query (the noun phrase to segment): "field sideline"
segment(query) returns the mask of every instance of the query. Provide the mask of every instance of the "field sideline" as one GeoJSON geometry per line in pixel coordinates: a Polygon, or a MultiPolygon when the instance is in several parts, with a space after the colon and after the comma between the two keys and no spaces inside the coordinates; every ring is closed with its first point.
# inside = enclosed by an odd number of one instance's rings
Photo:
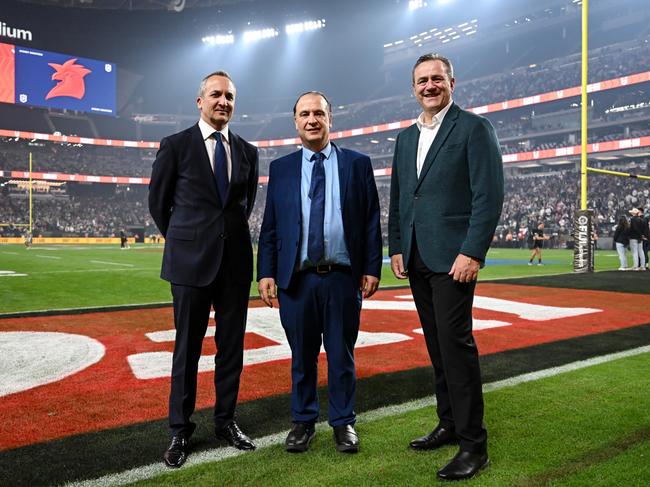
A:
{"type": "MultiPolygon", "coordinates": [[[[162,245],[137,245],[128,250],[120,250],[118,246],[57,246],[51,245],[35,246],[28,250],[22,245],[1,245],[0,250],[0,296],[4,296],[0,304],[0,314],[53,310],[62,310],[162,303],[171,303],[169,284],[159,278],[162,245]]],[[[527,266],[529,251],[525,249],[493,249],[489,252],[487,265],[480,273],[480,281],[497,279],[538,276],[567,273],[572,271],[572,250],[544,250],[545,266],[527,266]]],[[[613,270],[619,266],[615,251],[597,251],[596,270],[613,270]]],[[[405,285],[406,281],[399,281],[392,275],[389,266],[385,263],[382,273],[381,287],[405,285]]],[[[257,287],[254,281],[251,286],[251,296],[257,296],[257,287]]]]}

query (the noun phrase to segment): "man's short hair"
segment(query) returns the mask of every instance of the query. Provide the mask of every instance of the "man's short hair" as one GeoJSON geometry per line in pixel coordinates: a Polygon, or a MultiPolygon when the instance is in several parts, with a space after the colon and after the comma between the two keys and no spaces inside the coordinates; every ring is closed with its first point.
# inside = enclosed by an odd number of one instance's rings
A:
{"type": "Polygon", "coordinates": [[[439,54],[435,53],[428,53],[419,57],[413,67],[412,72],[412,83],[415,84],[415,80],[414,76],[415,70],[419,65],[425,62],[432,61],[441,61],[445,66],[447,75],[450,80],[454,78],[454,72],[452,63],[449,59],[439,54]]]}
{"type": "Polygon", "coordinates": [[[303,93],[299,96],[294,104],[293,108],[293,112],[294,116],[296,115],[296,111],[297,105],[300,99],[305,96],[311,94],[321,96],[326,102],[327,109],[330,114],[332,113],[331,104],[329,100],[325,94],[319,91],[308,91],[303,93]]]}
{"type": "Polygon", "coordinates": [[[204,93],[207,82],[211,77],[215,76],[219,76],[224,77],[230,80],[234,84],[233,80],[227,72],[222,70],[221,70],[210,73],[201,80],[200,85],[198,91],[198,97],[203,98],[204,93]]]}

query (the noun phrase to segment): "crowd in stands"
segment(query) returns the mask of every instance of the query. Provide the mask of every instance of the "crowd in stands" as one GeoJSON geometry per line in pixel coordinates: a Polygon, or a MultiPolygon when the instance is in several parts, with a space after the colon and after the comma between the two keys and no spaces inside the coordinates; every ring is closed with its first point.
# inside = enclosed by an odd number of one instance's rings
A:
{"type": "MultiPolygon", "coordinates": [[[[575,170],[506,178],[505,199],[502,215],[495,236],[495,245],[526,247],[530,229],[544,221],[552,246],[565,246],[570,239],[574,214],[579,207],[579,175],[575,170]]],[[[144,227],[147,235],[158,233],[147,211],[147,186],[128,186],[118,186],[115,192],[109,195],[78,194],[37,198],[34,204],[34,236],[118,236],[120,230],[133,226],[144,227]]],[[[618,219],[633,207],[643,207],[646,214],[650,214],[650,184],[643,180],[593,174],[589,178],[589,208],[594,210],[594,229],[600,237],[612,236],[618,219]]],[[[0,196],[0,211],[4,223],[28,223],[28,201],[24,193],[5,193],[0,196]]],[[[378,179],[383,239],[387,243],[390,178],[378,179]]],[[[254,241],[257,242],[262,221],[267,186],[260,185],[256,202],[249,224],[254,241]]],[[[22,236],[26,228],[17,226],[0,227],[0,236],[22,236]]],[[[647,171],[650,165],[640,168],[647,171]]]]}
{"type": "MultiPolygon", "coordinates": [[[[146,185],[116,186],[110,194],[74,191],[74,185],[59,195],[40,195],[34,202],[34,236],[115,236],[129,226],[145,226],[147,234],[157,233],[147,210],[146,185]]],[[[576,171],[513,176],[506,179],[506,196],[502,217],[495,236],[497,244],[526,246],[528,230],[543,220],[553,245],[563,246],[569,238],[574,213],[579,206],[578,175],[576,171]]],[[[28,170],[28,153],[33,153],[33,171],[96,175],[149,177],[156,150],[149,150],[48,142],[2,137],[0,141],[0,170],[28,170]]],[[[458,80],[454,100],[463,107],[472,107],[578,85],[580,81],[580,58],[575,54],[475,80],[458,80]]],[[[577,145],[580,141],[576,122],[541,122],[539,112],[558,113],[567,107],[555,108],[549,104],[538,110],[536,121],[529,112],[503,111],[491,117],[500,138],[504,154],[577,145]]],[[[589,187],[596,231],[601,236],[611,235],[619,217],[632,207],[643,207],[650,213],[649,183],[643,180],[591,175],[589,187]]],[[[638,91],[632,87],[617,90],[615,95],[600,94],[606,102],[596,103],[590,114],[590,122],[598,129],[590,131],[589,142],[597,142],[649,135],[650,106],[629,112],[610,112],[608,108],[640,101],[638,91]]],[[[391,97],[338,107],[334,99],[334,130],[341,130],[413,118],[418,115],[418,106],[406,86],[405,91],[391,97]]],[[[590,52],[590,81],[598,81],[650,70],[650,44],[646,38],[636,43],[606,47],[590,52]]],[[[235,117],[232,127],[250,140],[295,137],[291,112],[282,113],[258,117],[264,124],[235,117]]],[[[341,144],[370,155],[375,169],[390,167],[397,131],[345,139],[341,144]]],[[[0,194],[1,223],[25,224],[28,217],[28,203],[24,192],[12,191],[5,187],[0,194]]],[[[269,161],[295,150],[296,145],[260,149],[260,175],[268,175],[269,161]]],[[[254,240],[258,238],[263,212],[266,186],[260,185],[257,201],[249,222],[254,240]]],[[[382,231],[386,243],[388,214],[389,180],[378,179],[381,208],[382,231]]],[[[1,226],[1,236],[19,236],[25,234],[23,226],[1,226]]],[[[647,174],[650,169],[645,161],[638,166],[639,172],[647,174]]]]}

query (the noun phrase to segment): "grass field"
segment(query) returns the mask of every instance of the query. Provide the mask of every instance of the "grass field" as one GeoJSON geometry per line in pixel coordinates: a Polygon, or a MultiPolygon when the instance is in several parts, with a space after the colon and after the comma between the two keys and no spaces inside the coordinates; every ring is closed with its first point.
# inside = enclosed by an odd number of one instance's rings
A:
{"type": "MultiPolygon", "coordinates": [[[[358,350],[359,375],[357,408],[361,450],[356,456],[336,453],[329,426],[321,424],[310,452],[302,455],[287,455],[282,446],[289,422],[286,360],[249,366],[237,409],[243,426],[261,447],[256,452],[244,454],[216,443],[210,430],[211,398],[194,415],[201,426],[193,436],[188,464],[178,471],[168,471],[160,460],[167,442],[165,412],[167,379],[135,380],[127,359],[142,352],[171,350],[171,344],[155,344],[142,333],[170,328],[172,308],[140,309],[137,304],[170,303],[169,285],[159,278],[162,246],[141,245],[124,252],[116,246],[36,246],[28,250],[19,245],[0,247],[0,333],[24,331],[71,333],[94,338],[106,347],[106,356],[92,367],[60,381],[1,397],[5,446],[0,452],[0,486],[11,477],[14,485],[121,485],[138,481],[138,485],[371,486],[417,486],[435,483],[435,472],[456,452],[452,446],[428,453],[409,451],[408,441],[429,431],[436,425],[431,372],[428,359],[413,368],[405,367],[378,373],[369,371],[417,356],[422,350],[397,344],[358,350]],[[27,317],[20,314],[34,311],[108,307],[132,305],[136,309],[27,317]],[[110,422],[121,415],[141,410],[155,411],[126,422],[110,422]],[[26,428],[12,427],[11,418],[30,427],[34,440],[10,443],[6,440],[26,438],[26,428]],[[134,401],[133,409],[108,404],[114,396],[122,403],[134,401]],[[281,376],[286,380],[281,384],[260,391],[281,376]]],[[[481,285],[485,296],[552,306],[600,308],[603,312],[576,318],[530,321],[518,318],[517,311],[477,309],[477,318],[512,321],[512,327],[479,330],[482,374],[485,380],[486,419],[492,465],[469,485],[481,486],[646,486],[650,473],[650,317],[647,310],[650,273],[600,272],[594,275],[572,274],[572,251],[544,250],[545,266],[527,266],[529,250],[494,249],[488,256],[488,266],[480,272],[480,280],[501,280],[481,285]],[[600,361],[598,365],[575,362],[586,359],[600,361]]],[[[364,330],[410,333],[415,311],[381,311],[364,309],[364,330]]],[[[615,270],[619,263],[614,251],[597,252],[596,270],[615,270]]],[[[382,287],[408,284],[394,278],[385,264],[382,287]]],[[[43,363],[44,356],[30,357],[25,353],[25,366],[43,363]]],[[[411,334],[413,345],[423,338],[411,334]]],[[[207,372],[199,380],[212,382],[207,372]]],[[[255,282],[250,295],[257,295],[255,282]]]]}
{"type": "MultiPolygon", "coordinates": [[[[162,247],[151,245],[137,245],[128,250],[121,250],[116,246],[35,246],[28,250],[22,245],[2,245],[0,249],[0,294],[3,298],[0,304],[0,314],[4,313],[156,303],[169,303],[171,298],[168,284],[159,278],[162,247]]],[[[517,249],[492,249],[488,255],[488,265],[480,272],[480,280],[535,276],[572,272],[572,250],[544,250],[545,266],[526,266],[530,251],[517,249]]],[[[611,270],[619,267],[615,251],[597,251],[596,270],[611,270]]],[[[384,265],[381,286],[403,285],[407,283],[394,278],[388,265],[384,265]]],[[[254,282],[251,287],[251,296],[257,296],[257,286],[254,282]]]]}
{"type": "MultiPolygon", "coordinates": [[[[650,388],[650,353],[645,353],[585,368],[486,392],[486,421],[490,434],[490,453],[492,465],[470,483],[475,486],[646,486],[650,471],[650,394],[637,394],[650,388]]],[[[435,479],[435,472],[456,452],[456,447],[448,446],[433,452],[415,452],[406,448],[410,439],[429,431],[434,425],[435,412],[433,407],[425,407],[375,420],[359,421],[357,428],[361,438],[361,452],[356,455],[345,455],[335,452],[329,428],[320,429],[310,451],[299,455],[287,454],[280,444],[232,458],[181,469],[137,484],[143,486],[209,485],[238,486],[363,486],[367,485],[408,486],[430,485],[435,479]]]]}

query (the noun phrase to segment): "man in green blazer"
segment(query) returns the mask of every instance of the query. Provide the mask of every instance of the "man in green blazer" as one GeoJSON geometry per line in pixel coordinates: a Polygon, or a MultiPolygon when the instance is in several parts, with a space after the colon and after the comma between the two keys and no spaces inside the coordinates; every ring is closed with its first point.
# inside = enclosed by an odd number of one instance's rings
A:
{"type": "Polygon", "coordinates": [[[389,220],[389,251],[393,273],[400,279],[408,278],[435,373],[435,389],[439,422],[432,432],[411,442],[410,447],[417,450],[433,449],[449,443],[459,443],[459,451],[450,462],[437,472],[438,479],[457,480],[472,477],[488,465],[487,432],[483,423],[483,399],[477,347],[472,334],[472,305],[478,270],[482,267],[500,215],[503,201],[503,181],[502,158],[494,129],[488,120],[458,107],[452,100],[455,82],[452,63],[446,58],[436,54],[425,54],[418,59],[413,69],[413,92],[423,110],[416,123],[398,134],[393,160],[389,220]]]}

